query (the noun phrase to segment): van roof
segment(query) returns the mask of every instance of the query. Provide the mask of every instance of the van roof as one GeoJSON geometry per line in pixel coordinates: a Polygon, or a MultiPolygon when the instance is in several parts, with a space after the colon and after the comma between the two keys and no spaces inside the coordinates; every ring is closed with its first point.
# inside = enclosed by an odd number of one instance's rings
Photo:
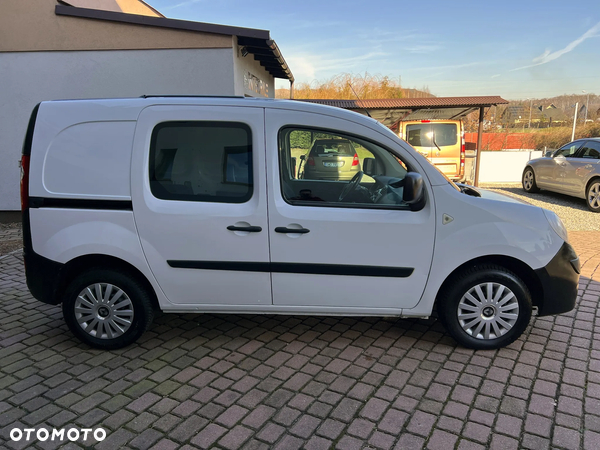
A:
{"type": "Polygon", "coordinates": [[[378,129],[386,127],[376,120],[359,113],[331,106],[293,100],[254,97],[199,95],[144,95],[140,97],[125,98],[60,99],[41,102],[45,104],[64,102],[83,105],[85,104],[101,106],[134,108],[138,107],[142,109],[151,105],[199,105],[222,106],[251,106],[275,109],[282,109],[299,111],[314,112],[331,115],[360,123],[367,124],[378,129]]]}

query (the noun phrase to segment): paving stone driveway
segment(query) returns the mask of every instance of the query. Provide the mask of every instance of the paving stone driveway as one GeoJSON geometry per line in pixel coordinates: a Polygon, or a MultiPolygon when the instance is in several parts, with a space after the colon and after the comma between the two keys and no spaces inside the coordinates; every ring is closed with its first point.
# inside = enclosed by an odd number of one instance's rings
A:
{"type": "Polygon", "coordinates": [[[497,351],[471,351],[456,346],[437,321],[241,315],[161,315],[138,343],[124,350],[107,352],[92,350],[79,343],[66,328],[59,308],[34,301],[25,287],[22,258],[17,252],[0,258],[0,446],[15,448],[85,447],[96,443],[91,438],[74,442],[30,439],[12,442],[8,435],[13,428],[105,429],[107,436],[96,448],[205,448],[356,449],[360,448],[435,449],[518,449],[523,448],[600,449],[600,242],[597,232],[572,232],[572,240],[582,259],[583,269],[577,307],[571,313],[556,317],[534,319],[523,337],[508,348],[497,351]]]}

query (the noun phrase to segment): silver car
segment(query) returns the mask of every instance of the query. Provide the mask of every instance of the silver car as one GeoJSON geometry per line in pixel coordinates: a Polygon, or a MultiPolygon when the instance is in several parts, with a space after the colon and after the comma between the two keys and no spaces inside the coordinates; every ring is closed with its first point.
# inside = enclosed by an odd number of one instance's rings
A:
{"type": "Polygon", "coordinates": [[[594,212],[600,212],[600,138],[588,138],[574,141],[543,157],[529,161],[523,172],[522,181],[523,189],[527,192],[538,192],[540,188],[585,199],[589,209],[594,212]]]}

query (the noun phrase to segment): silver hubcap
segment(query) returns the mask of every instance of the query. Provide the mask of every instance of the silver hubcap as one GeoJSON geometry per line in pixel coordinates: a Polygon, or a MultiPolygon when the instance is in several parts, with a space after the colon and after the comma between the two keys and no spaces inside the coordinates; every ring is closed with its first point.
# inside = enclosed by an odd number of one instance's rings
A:
{"type": "Polygon", "coordinates": [[[533,174],[531,171],[527,171],[524,176],[524,186],[526,190],[530,190],[532,188],[533,184],[533,174]]]}
{"type": "Polygon", "coordinates": [[[519,307],[517,299],[513,292],[507,287],[498,283],[488,282],[472,287],[461,299],[457,310],[459,322],[464,331],[473,337],[485,340],[495,339],[507,333],[515,324],[519,315],[519,307]]]}
{"type": "Polygon", "coordinates": [[[80,292],[75,303],[75,316],[77,321],[83,330],[91,336],[100,339],[112,339],[123,335],[130,327],[132,323],[134,315],[133,305],[130,299],[124,291],[114,285],[106,283],[97,283],[87,287],[80,292]]]}
{"type": "Polygon", "coordinates": [[[600,208],[600,183],[594,183],[590,188],[588,192],[588,201],[589,205],[593,208],[600,208]]]}

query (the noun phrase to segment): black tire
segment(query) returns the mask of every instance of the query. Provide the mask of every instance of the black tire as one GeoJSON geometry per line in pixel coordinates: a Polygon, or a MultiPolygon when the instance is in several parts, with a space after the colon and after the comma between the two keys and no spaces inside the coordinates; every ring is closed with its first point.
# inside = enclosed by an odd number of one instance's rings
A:
{"type": "Polygon", "coordinates": [[[107,350],[125,347],[136,341],[148,328],[152,321],[154,313],[151,300],[151,295],[141,283],[126,273],[121,273],[110,270],[97,268],[86,271],[75,278],[66,289],[62,305],[64,319],[72,333],[83,342],[92,347],[107,350]],[[114,288],[121,290],[123,294],[115,295],[120,292],[114,288]],[[100,301],[95,301],[97,297],[101,297],[100,301]]]}
{"type": "Polygon", "coordinates": [[[501,266],[487,264],[473,267],[457,275],[453,281],[445,287],[438,297],[437,302],[438,317],[450,335],[460,344],[470,349],[487,350],[501,348],[513,342],[524,332],[530,321],[532,312],[531,296],[527,287],[518,276],[501,266]],[[478,286],[484,295],[490,297],[491,303],[486,303],[477,290],[478,286]],[[471,295],[476,300],[483,300],[478,304],[472,301],[467,294],[471,295]],[[491,285],[491,295],[486,289],[491,285]],[[481,322],[483,328],[477,331],[481,322]],[[514,295],[509,298],[509,291],[514,295]],[[517,316],[508,318],[510,314],[517,316]],[[498,293],[498,299],[494,298],[498,293]]]}
{"type": "Polygon", "coordinates": [[[600,178],[596,178],[591,181],[588,186],[586,190],[586,203],[589,210],[596,213],[600,212],[600,178]]]}
{"type": "Polygon", "coordinates": [[[526,167],[523,173],[522,180],[522,186],[525,191],[529,193],[536,193],[540,191],[536,183],[535,174],[531,167],[526,167]]]}

